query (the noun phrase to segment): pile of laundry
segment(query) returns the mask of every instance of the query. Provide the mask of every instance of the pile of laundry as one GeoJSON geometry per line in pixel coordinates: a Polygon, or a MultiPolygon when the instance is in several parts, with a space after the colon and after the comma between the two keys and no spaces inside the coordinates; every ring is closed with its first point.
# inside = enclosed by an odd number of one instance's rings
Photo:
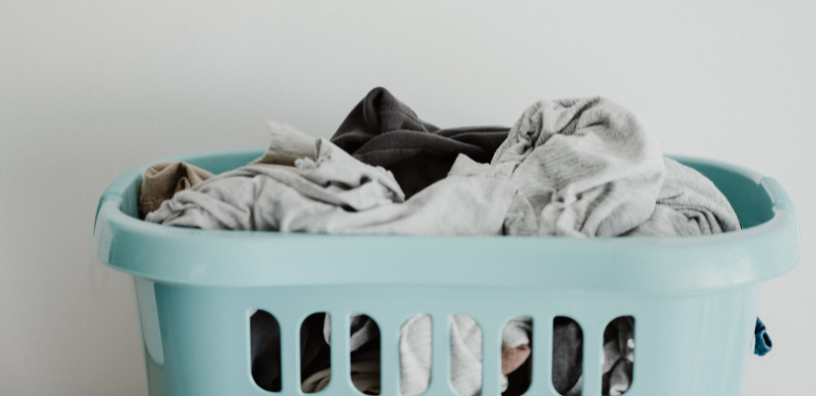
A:
{"type": "Polygon", "coordinates": [[[415,113],[383,88],[372,90],[351,112],[331,140],[315,139],[289,126],[271,123],[274,137],[267,153],[250,165],[216,176],[187,164],[158,164],[146,173],[143,186],[145,220],[166,225],[210,229],[251,230],[290,232],[431,235],[639,236],[691,236],[738,230],[741,224],[727,200],[707,177],[662,155],[659,144],[634,114],[608,100],[599,98],[537,102],[526,110],[512,128],[484,127],[440,129],[419,119],[415,113]]]}
{"type": "MultiPolygon", "coordinates": [[[[156,163],[144,173],[139,208],[146,221],[172,226],[213,229],[344,234],[476,235],[603,237],[632,236],[670,237],[706,235],[739,230],[740,224],[728,201],[710,180],[695,170],[663,156],[658,141],[632,112],[605,98],[540,101],[527,108],[511,128],[492,126],[441,129],[419,118],[414,111],[382,87],[370,91],[341,124],[330,140],[315,138],[288,125],[270,122],[273,138],[265,154],[248,165],[216,176],[187,163],[156,163]]],[[[401,330],[402,395],[413,396],[427,389],[430,376],[430,317],[421,314],[411,318],[401,330]]],[[[468,316],[452,318],[453,384],[462,396],[478,395],[481,388],[481,329],[468,316]]],[[[628,389],[631,378],[633,324],[622,319],[608,336],[603,394],[616,395],[628,389]]],[[[556,322],[555,347],[564,346],[565,359],[554,363],[553,382],[560,394],[580,394],[580,328],[572,321],[556,322]]],[[[510,322],[504,333],[502,372],[506,376],[502,386],[508,390],[521,388],[506,379],[518,377],[529,385],[530,319],[521,317],[510,322]],[[526,369],[527,375],[513,375],[526,369]]],[[[379,359],[378,333],[365,323],[371,319],[363,315],[354,318],[356,328],[352,366],[359,368],[355,384],[368,394],[379,394],[379,374],[372,376],[370,359],[379,359]]],[[[318,353],[329,341],[328,320],[315,319],[300,339],[316,341],[301,348],[318,353]]],[[[328,383],[328,358],[322,363],[314,363],[303,378],[303,392],[316,392],[328,383]]],[[[271,369],[263,382],[274,388],[279,370],[271,369]]],[[[253,358],[267,355],[253,342],[253,358]]]]}

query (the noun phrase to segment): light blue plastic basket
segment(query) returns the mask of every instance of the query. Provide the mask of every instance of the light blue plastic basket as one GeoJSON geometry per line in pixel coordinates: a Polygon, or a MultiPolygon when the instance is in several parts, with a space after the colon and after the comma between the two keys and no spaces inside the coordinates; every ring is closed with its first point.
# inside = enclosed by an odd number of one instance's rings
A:
{"type": "MultiPolygon", "coordinates": [[[[629,396],[680,395],[742,395],[748,363],[753,349],[753,334],[761,282],[784,274],[797,264],[800,236],[794,207],[781,185],[774,179],[743,168],[708,160],[674,157],[708,176],[731,201],[745,230],[713,236],[682,238],[593,238],[348,236],[231,231],[208,231],[160,226],[137,219],[138,192],[145,167],[125,171],[102,195],[96,217],[94,254],[101,263],[135,276],[150,395],[271,395],[253,382],[250,365],[249,314],[255,308],[271,312],[280,324],[282,359],[282,395],[300,395],[299,330],[302,320],[316,311],[331,314],[332,380],[322,395],[359,395],[349,378],[349,313],[358,312],[374,317],[381,331],[382,395],[399,395],[398,335],[402,323],[415,313],[430,313],[433,321],[433,360],[431,384],[425,395],[456,395],[449,383],[450,315],[464,313],[475,318],[483,329],[483,395],[499,395],[501,328],[513,316],[526,315],[533,317],[533,382],[526,395],[558,395],[551,385],[552,325],[555,316],[566,316],[578,321],[583,331],[583,395],[601,395],[603,329],[616,317],[630,315],[635,318],[635,366],[629,396]]],[[[172,158],[218,173],[242,166],[263,154],[261,149],[209,151],[172,158]]]]}

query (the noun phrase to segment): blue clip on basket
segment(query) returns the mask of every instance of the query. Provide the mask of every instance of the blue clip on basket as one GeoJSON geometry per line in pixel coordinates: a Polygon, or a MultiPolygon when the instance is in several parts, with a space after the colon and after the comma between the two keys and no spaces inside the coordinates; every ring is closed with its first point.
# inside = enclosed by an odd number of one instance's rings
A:
{"type": "MultiPolygon", "coordinates": [[[[783,187],[774,179],[740,167],[713,161],[679,157],[675,158],[710,178],[730,201],[744,227],[742,231],[702,237],[676,238],[590,238],[350,236],[186,229],[151,224],[137,219],[139,186],[146,167],[125,171],[101,196],[95,226],[94,256],[102,263],[134,276],[150,395],[272,395],[255,384],[251,375],[249,315],[257,308],[273,314],[281,328],[282,395],[300,395],[299,331],[302,320],[314,312],[328,312],[332,322],[332,379],[322,395],[360,395],[349,379],[349,315],[360,311],[375,319],[381,332],[381,395],[399,395],[399,332],[404,321],[418,312],[432,315],[432,379],[426,395],[456,395],[450,384],[450,315],[467,314],[475,318],[483,330],[483,395],[499,395],[501,329],[513,316],[526,315],[533,317],[532,383],[526,394],[558,396],[552,385],[552,323],[556,316],[568,316],[580,324],[583,334],[583,395],[601,395],[603,334],[608,322],[620,316],[634,316],[636,345],[633,382],[626,396],[742,395],[752,346],[761,283],[788,272],[797,264],[800,236],[795,209],[783,187]]],[[[263,149],[207,151],[173,158],[219,173],[239,167],[262,155],[263,149]]]]}

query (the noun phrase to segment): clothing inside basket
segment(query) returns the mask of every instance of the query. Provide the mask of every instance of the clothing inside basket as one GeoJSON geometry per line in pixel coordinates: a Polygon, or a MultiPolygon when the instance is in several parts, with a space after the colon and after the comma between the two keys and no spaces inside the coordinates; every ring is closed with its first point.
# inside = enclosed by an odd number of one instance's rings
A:
{"type": "MultiPolygon", "coordinates": [[[[506,133],[498,127],[475,127],[448,133],[420,120],[413,111],[380,87],[370,92],[345,120],[331,141],[316,139],[289,126],[270,122],[274,137],[266,154],[250,165],[204,180],[185,190],[164,188],[166,199],[157,210],[146,214],[148,222],[196,228],[302,232],[425,235],[518,235],[587,237],[598,236],[693,236],[739,230],[740,226],[734,210],[712,182],[696,171],[662,155],[657,140],[634,114],[605,98],[541,101],[530,106],[506,133]],[[411,186],[412,195],[405,194],[401,183],[411,186]],[[496,147],[497,136],[506,136],[496,147]],[[445,174],[444,178],[422,176],[445,174]],[[315,150],[308,150],[310,140],[315,150]]],[[[141,195],[155,197],[147,172],[141,195]]]]}
{"type": "MultiPolygon", "coordinates": [[[[383,88],[375,88],[362,99],[342,122],[331,139],[317,139],[288,125],[270,121],[272,139],[266,154],[246,166],[214,176],[187,163],[162,163],[151,166],[144,176],[138,207],[147,221],[164,225],[209,229],[358,234],[609,237],[678,237],[708,235],[741,230],[740,222],[730,204],[713,183],[697,171],[663,155],[657,139],[632,112],[605,98],[542,100],[525,109],[512,127],[488,126],[441,128],[420,119],[414,111],[383,88]]],[[[411,340],[424,331],[424,319],[418,316],[404,336],[411,340]]],[[[626,364],[610,366],[618,379],[626,377],[626,364]]],[[[621,394],[629,384],[625,386],[608,385],[603,394],[621,394]]],[[[579,382],[565,381],[559,392],[569,394],[579,382]]],[[[403,372],[404,383],[423,377],[403,372]]],[[[628,353],[617,343],[617,355],[625,360],[628,353]]],[[[421,356],[421,347],[407,349],[408,355],[421,356]]],[[[480,386],[471,386],[462,395],[480,391],[480,386]]],[[[363,330],[368,317],[359,316],[363,330]]],[[[319,340],[311,334],[306,339],[319,340]]]]}

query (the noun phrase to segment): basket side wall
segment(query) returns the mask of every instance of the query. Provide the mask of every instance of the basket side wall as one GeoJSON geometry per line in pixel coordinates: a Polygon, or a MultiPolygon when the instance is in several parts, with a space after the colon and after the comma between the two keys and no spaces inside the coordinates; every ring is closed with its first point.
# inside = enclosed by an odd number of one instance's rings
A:
{"type": "Polygon", "coordinates": [[[271,312],[281,325],[283,380],[282,395],[299,395],[299,328],[302,320],[313,312],[329,312],[332,320],[332,380],[323,394],[328,396],[360,394],[351,385],[348,374],[348,315],[357,312],[364,313],[377,320],[381,333],[382,383],[383,395],[399,394],[399,330],[405,320],[415,313],[430,313],[433,321],[433,365],[429,395],[455,395],[449,384],[449,317],[454,314],[466,314],[475,318],[483,329],[483,373],[497,373],[483,376],[484,394],[498,394],[501,332],[507,320],[519,315],[533,316],[533,383],[527,394],[557,395],[551,385],[552,323],[555,316],[569,316],[581,325],[584,336],[584,395],[600,394],[603,332],[608,322],[619,316],[635,316],[635,361],[632,387],[626,395],[741,395],[753,343],[753,330],[759,294],[759,285],[714,294],[680,297],[652,297],[580,291],[566,293],[505,288],[340,286],[326,287],[204,288],[158,284],[138,279],[151,287],[137,286],[145,343],[151,395],[191,394],[200,395],[270,395],[255,384],[251,377],[249,350],[249,313],[255,308],[271,312]],[[141,306],[150,303],[149,288],[155,292],[155,310],[141,306]]]}

